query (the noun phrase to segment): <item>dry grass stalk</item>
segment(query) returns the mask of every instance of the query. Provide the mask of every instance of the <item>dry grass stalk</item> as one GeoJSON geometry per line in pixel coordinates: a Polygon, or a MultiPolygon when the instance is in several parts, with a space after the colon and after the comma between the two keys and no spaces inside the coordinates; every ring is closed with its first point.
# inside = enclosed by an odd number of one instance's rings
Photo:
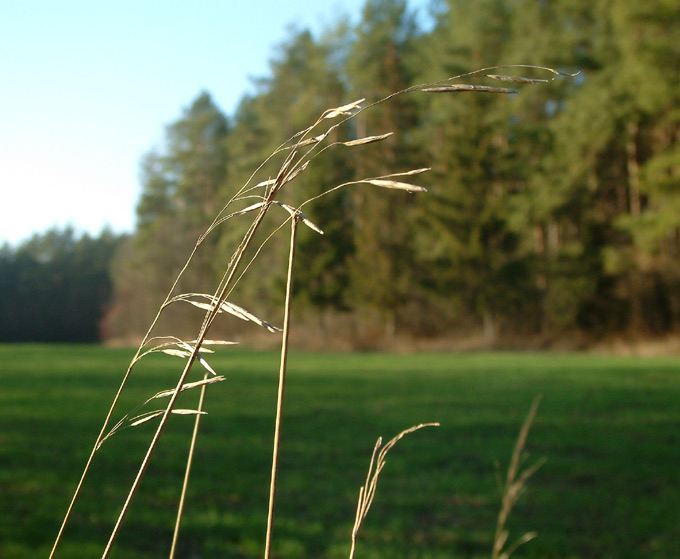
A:
{"type": "Polygon", "coordinates": [[[361,103],[366,100],[363,98],[358,100],[334,109],[327,110],[322,116],[321,118],[326,119],[332,119],[338,116],[345,115],[345,116],[354,114],[351,112],[361,108],[361,103]]]}
{"type": "Polygon", "coordinates": [[[350,147],[368,144],[381,141],[393,135],[392,131],[381,135],[372,136],[361,138],[354,140],[349,141],[341,142],[342,145],[350,147]]]}
{"type": "Polygon", "coordinates": [[[440,93],[463,92],[475,91],[476,92],[482,92],[506,94],[515,94],[519,91],[515,89],[479,85],[465,84],[455,84],[453,85],[448,85],[423,89],[424,92],[440,93]]]}
{"type": "MultiPolygon", "coordinates": [[[[209,328],[218,312],[220,306],[225,300],[240,264],[244,258],[247,250],[264,218],[266,212],[261,209],[236,252],[223,281],[217,291],[216,304],[213,309],[207,311],[193,350],[180,376],[166,408],[162,416],[133,482],[112,531],[101,559],[106,559],[110,554],[125,517],[138,490],[149,463],[181,390],[185,383],[194,363],[198,358],[198,349],[207,335],[209,328]]],[[[173,287],[152,326],[152,329],[166,304],[170,301],[171,295],[179,280],[175,280],[173,287]]],[[[191,255],[187,264],[180,273],[180,278],[195,253],[201,241],[199,240],[191,255]]],[[[274,186],[270,192],[269,197],[275,195],[277,191],[274,186]]],[[[262,208],[269,207],[266,203],[262,208]]]]}
{"type": "Polygon", "coordinates": [[[508,559],[517,548],[538,536],[535,532],[527,532],[508,548],[504,550],[509,534],[505,527],[508,518],[519,498],[525,490],[527,481],[543,464],[544,460],[539,461],[533,465],[522,470],[522,465],[524,460],[523,453],[527,438],[537,410],[541,397],[537,396],[534,400],[521,428],[513,449],[510,462],[502,489],[501,509],[498,516],[492,551],[492,559],[508,559]]]}
{"type": "Polygon", "coordinates": [[[369,179],[362,182],[385,188],[404,190],[411,192],[426,192],[426,189],[423,187],[402,182],[383,179],[369,179]]]}
{"type": "MultiPolygon", "coordinates": [[[[138,419],[142,418],[144,414],[130,418],[131,415],[152,401],[152,400],[171,396],[175,390],[168,390],[159,392],[123,416],[113,428],[99,440],[98,448],[108,439],[119,431],[125,428],[135,426],[145,422],[137,422],[138,419]]],[[[205,385],[225,381],[225,376],[214,376],[209,378],[205,377],[202,381],[187,383],[182,387],[182,392],[197,387],[203,388],[205,385]]],[[[157,410],[154,414],[150,419],[157,417],[163,413],[157,410]]],[[[172,411],[177,414],[177,409],[172,411]]]]}
{"type": "Polygon", "coordinates": [[[273,528],[275,498],[278,468],[278,460],[280,444],[280,436],[283,412],[283,404],[287,366],[291,303],[292,295],[292,285],[298,220],[298,216],[294,216],[291,221],[291,233],[284,313],[284,320],[281,353],[279,379],[272,457],[272,462],[268,511],[265,541],[264,559],[269,559],[271,551],[271,544],[273,528]]]}
{"type": "MultiPolygon", "coordinates": [[[[95,455],[104,440],[114,432],[120,424],[108,431],[116,406],[134,368],[141,359],[150,353],[161,352],[186,359],[185,365],[178,377],[175,388],[164,392],[168,402],[131,486],[102,557],[108,556],[169,417],[173,412],[178,396],[186,387],[188,376],[197,360],[210,374],[216,374],[204,358],[205,345],[226,345],[232,342],[208,339],[207,335],[218,314],[227,312],[273,332],[280,329],[227,300],[234,289],[267,242],[284,224],[279,225],[255,250],[249,261],[247,256],[255,237],[271,207],[279,204],[290,214],[287,219],[296,225],[299,219],[318,232],[322,231],[299,213],[301,207],[340,188],[361,184],[418,192],[424,191],[422,187],[393,179],[420,173],[427,169],[417,169],[385,176],[360,179],[329,188],[319,195],[305,202],[298,208],[281,205],[277,198],[282,187],[292,181],[307,169],[311,161],[335,145],[355,147],[389,138],[390,133],[363,138],[347,142],[323,144],[333,130],[365,111],[396,96],[419,91],[483,91],[495,93],[509,93],[505,88],[450,83],[463,77],[476,76],[499,69],[499,67],[489,67],[434,83],[416,85],[393,93],[382,99],[363,106],[364,99],[325,111],[311,126],[294,135],[280,146],[254,170],[251,176],[224,206],[197,241],[172,285],[123,376],[74,492],[49,557],[54,557],[95,455]],[[206,237],[226,221],[248,214],[255,215],[245,234],[234,251],[214,294],[175,294],[180,282],[206,237]],[[189,342],[170,336],[152,336],[167,306],[179,301],[187,302],[206,311],[195,339],[189,342]],[[285,155],[276,176],[253,184],[255,178],[274,158],[285,155]],[[240,209],[233,207],[245,203],[240,209]],[[325,130],[316,130],[323,126],[325,130]]],[[[513,66],[543,70],[558,75],[566,75],[553,69],[533,66],[513,66]]],[[[535,83],[534,79],[517,77],[510,80],[528,84],[535,83]]],[[[287,328],[284,324],[282,348],[287,344],[287,328]]],[[[505,79],[499,74],[491,74],[494,79],[505,79]]],[[[285,359],[286,351],[282,349],[282,364],[285,359]]],[[[207,384],[201,384],[201,392],[206,389],[207,384]]],[[[203,413],[200,408],[191,412],[203,413]]],[[[384,448],[391,448],[392,441],[384,448]]]]}
{"type": "Polygon", "coordinates": [[[520,83],[531,84],[548,83],[550,80],[544,79],[528,78],[519,76],[515,76],[494,74],[487,74],[487,77],[501,81],[513,82],[520,83]]]}
{"type": "Polygon", "coordinates": [[[426,423],[414,426],[401,432],[393,438],[381,448],[382,442],[382,437],[378,438],[372,453],[365,484],[360,488],[356,514],[351,536],[351,546],[349,555],[349,559],[353,559],[355,551],[357,537],[363,521],[366,517],[374,498],[377,487],[378,478],[385,465],[387,453],[393,448],[395,444],[405,436],[424,427],[439,426],[439,423],[426,423]]]}
{"type": "Polygon", "coordinates": [[[178,509],[169,558],[174,559],[179,535],[188,485],[189,483],[194,453],[200,425],[200,418],[203,413],[203,408],[207,383],[213,379],[207,378],[207,372],[203,380],[192,384],[197,385],[200,383],[201,388],[199,400],[197,408],[198,413],[194,423],[187,460],[178,509]]]}

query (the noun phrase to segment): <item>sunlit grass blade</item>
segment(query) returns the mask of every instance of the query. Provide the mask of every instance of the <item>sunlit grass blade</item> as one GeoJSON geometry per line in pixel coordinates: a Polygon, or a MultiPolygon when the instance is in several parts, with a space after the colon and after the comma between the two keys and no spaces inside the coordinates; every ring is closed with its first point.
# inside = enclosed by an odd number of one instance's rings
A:
{"type": "Polygon", "coordinates": [[[274,333],[281,331],[281,329],[249,312],[245,309],[232,303],[224,301],[221,306],[220,309],[246,321],[251,321],[263,327],[270,332],[274,333]]]}
{"type": "MultiPolygon", "coordinates": [[[[129,426],[132,427],[138,426],[164,414],[164,410],[155,410],[153,411],[147,412],[136,417],[131,419],[129,426]]],[[[187,409],[174,409],[170,411],[172,414],[181,415],[205,415],[208,413],[202,411],[187,409]]]]}
{"type": "MultiPolygon", "coordinates": [[[[190,383],[186,383],[182,388],[181,391],[189,390],[194,388],[212,384],[226,380],[226,377],[222,376],[216,376],[208,378],[202,380],[190,383]]],[[[161,398],[170,396],[174,393],[174,389],[171,389],[159,392],[150,399],[149,400],[161,398]]]]}
{"type": "Polygon", "coordinates": [[[547,83],[550,81],[546,79],[529,78],[525,77],[508,75],[492,74],[487,74],[487,77],[501,81],[512,82],[527,84],[534,84],[547,83]]]}
{"type": "Polygon", "coordinates": [[[505,94],[515,94],[520,92],[515,89],[497,87],[481,85],[465,84],[452,84],[449,85],[430,87],[422,89],[423,92],[430,93],[445,93],[468,92],[481,92],[505,94]]]}
{"type": "Polygon", "coordinates": [[[327,110],[323,115],[322,118],[329,119],[336,118],[334,117],[345,115],[345,116],[350,115],[357,109],[361,108],[361,103],[366,100],[363,98],[358,100],[336,108],[327,110]]]}
{"type": "Polygon", "coordinates": [[[404,190],[410,192],[425,192],[428,190],[425,188],[420,186],[402,182],[385,179],[368,179],[359,182],[363,182],[384,188],[393,189],[404,190]]]}
{"type": "Polygon", "coordinates": [[[378,142],[388,138],[394,134],[393,131],[385,134],[380,135],[370,136],[349,141],[341,142],[342,145],[350,147],[368,144],[378,142]]]}

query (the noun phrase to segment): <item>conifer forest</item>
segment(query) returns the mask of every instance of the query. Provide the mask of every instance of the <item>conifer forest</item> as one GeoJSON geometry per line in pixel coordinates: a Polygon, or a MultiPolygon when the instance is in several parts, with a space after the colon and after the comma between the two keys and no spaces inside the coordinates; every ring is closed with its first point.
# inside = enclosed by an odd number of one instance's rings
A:
{"type": "MultiPolygon", "coordinates": [[[[0,318],[2,340],[43,339],[33,329],[50,321],[43,310],[63,301],[64,285],[80,286],[72,296],[90,297],[54,315],[83,329],[69,333],[70,340],[129,339],[143,333],[194,244],[226,202],[280,144],[315,121],[324,110],[365,97],[368,103],[415,84],[432,82],[487,67],[503,67],[469,77],[469,83],[490,84],[487,74],[514,74],[542,80],[511,96],[468,93],[399,96],[359,116],[350,127],[338,128],[338,141],[393,132],[388,140],[357,150],[330,149],[299,177],[286,196],[293,207],[338,184],[362,177],[431,166],[418,180],[427,194],[346,188],[304,207],[308,217],[326,232],[322,237],[309,230],[299,231],[294,305],[302,322],[321,340],[343,339],[354,348],[396,339],[453,339],[475,333],[486,347],[549,345],[566,338],[595,341],[612,336],[653,337],[673,333],[680,325],[680,10],[673,0],[626,1],[622,0],[441,0],[431,3],[429,17],[417,16],[404,0],[367,0],[358,24],[339,20],[319,34],[292,26],[285,41],[272,49],[269,74],[258,79],[255,93],[244,95],[234,114],[224,114],[208,91],[198,92],[165,129],[164,143],[142,157],[136,229],[129,235],[77,239],[71,231],[52,231],[0,252],[0,315],[13,316],[17,289],[42,286],[34,311],[44,316],[22,324],[0,318]],[[564,79],[526,68],[506,68],[518,64],[550,67],[576,76],[564,79]]],[[[285,237],[264,246],[257,262],[259,282],[240,284],[237,302],[262,314],[280,307],[285,279],[285,237]]],[[[211,293],[241,231],[223,226],[206,238],[212,256],[198,259],[183,278],[188,290],[211,293]]]]}

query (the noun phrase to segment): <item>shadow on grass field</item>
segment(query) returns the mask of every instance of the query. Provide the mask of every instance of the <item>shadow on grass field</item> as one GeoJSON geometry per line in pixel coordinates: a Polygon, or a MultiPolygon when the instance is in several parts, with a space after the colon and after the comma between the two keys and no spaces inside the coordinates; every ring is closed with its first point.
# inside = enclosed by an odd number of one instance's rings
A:
{"type": "MultiPolygon", "coordinates": [[[[516,553],[517,558],[680,558],[680,360],[543,354],[294,354],[290,357],[273,553],[278,558],[347,558],[356,501],[377,436],[389,437],[416,423],[439,420],[441,428],[422,430],[402,440],[390,455],[358,544],[357,557],[426,558],[489,557],[500,498],[494,463],[506,467],[516,434],[535,395],[544,395],[527,447],[531,460],[546,459],[510,519],[511,540],[533,529],[539,536],[516,553]]],[[[0,346],[0,558],[47,557],[73,490],[132,351],[95,346],[0,346]]],[[[228,349],[219,351],[210,362],[228,381],[210,387],[180,541],[178,557],[257,557],[262,556],[277,375],[277,354],[228,349]]],[[[58,557],[99,557],[154,426],[150,424],[119,432],[99,452],[58,557]]],[[[175,417],[157,451],[112,556],[122,558],[167,557],[192,421],[186,417],[175,417]]],[[[163,355],[141,364],[115,417],[176,381],[177,360],[163,355]]],[[[198,395],[187,394],[182,408],[198,395]]]]}

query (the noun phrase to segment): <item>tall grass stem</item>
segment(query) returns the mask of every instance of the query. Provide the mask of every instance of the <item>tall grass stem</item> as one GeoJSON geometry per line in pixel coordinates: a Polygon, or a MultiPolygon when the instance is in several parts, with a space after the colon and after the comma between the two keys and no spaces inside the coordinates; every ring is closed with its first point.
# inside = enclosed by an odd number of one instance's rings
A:
{"type": "Polygon", "coordinates": [[[183,267],[173,283],[163,303],[160,307],[130,363],[125,373],[111,404],[84,468],[64,517],[52,548],[48,559],[53,559],[61,541],[66,526],[70,519],[75,504],[77,500],[94,458],[105,436],[107,429],[116,406],[126,385],[133,368],[140,356],[143,348],[149,339],[152,331],[157,323],[165,306],[170,299],[180,279],[192,260],[200,244],[200,240],[192,250],[183,267]]]}
{"type": "Polygon", "coordinates": [[[508,559],[518,547],[535,538],[537,534],[533,532],[526,533],[507,549],[505,548],[509,535],[506,525],[509,515],[523,492],[529,479],[544,462],[540,460],[532,466],[522,469],[523,463],[523,453],[529,432],[535,417],[541,398],[540,394],[534,399],[517,438],[513,449],[502,492],[501,508],[498,516],[492,549],[491,559],[508,559]]]}
{"type": "MultiPolygon", "coordinates": [[[[197,409],[198,413],[195,418],[194,428],[192,434],[182,488],[178,508],[178,510],[169,559],[174,559],[185,501],[191,470],[197,437],[198,435],[204,400],[207,385],[204,384],[201,388],[197,409]]],[[[204,381],[209,377],[207,371],[204,376],[204,381]]]]}
{"type": "MultiPolygon", "coordinates": [[[[199,349],[206,337],[209,327],[217,314],[222,303],[226,298],[230,286],[235,277],[240,264],[266,214],[269,204],[268,202],[262,209],[249,229],[238,250],[229,273],[221,287],[220,294],[212,311],[209,311],[198,335],[194,347],[167,405],[134,480],[131,486],[122,509],[116,522],[102,557],[102,559],[108,558],[121,527],[123,520],[127,514],[155,449],[184,384],[193,365],[198,356],[199,349]]],[[[273,197],[276,192],[270,192],[269,197],[273,197]]]]}
{"type": "Polygon", "coordinates": [[[272,460],[267,525],[265,541],[264,559],[269,559],[271,550],[271,540],[272,536],[278,467],[278,459],[280,443],[280,435],[282,418],[286,371],[287,367],[289,332],[293,273],[295,254],[296,237],[299,215],[295,214],[291,220],[291,235],[288,268],[281,350],[279,381],[278,389],[272,460]]]}

